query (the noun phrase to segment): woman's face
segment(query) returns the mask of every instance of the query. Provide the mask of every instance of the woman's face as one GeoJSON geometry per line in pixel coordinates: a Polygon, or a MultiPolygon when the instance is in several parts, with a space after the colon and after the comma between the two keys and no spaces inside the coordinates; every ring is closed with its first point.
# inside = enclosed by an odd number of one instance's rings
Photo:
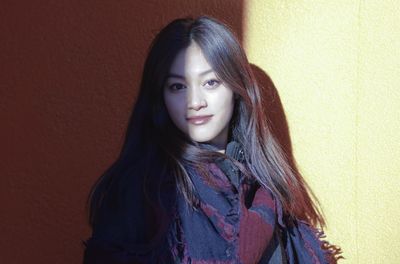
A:
{"type": "Polygon", "coordinates": [[[223,81],[219,79],[205,58],[199,46],[194,41],[190,46],[178,53],[171,67],[163,89],[164,101],[170,117],[176,126],[193,140],[199,142],[207,142],[217,147],[221,150],[225,149],[227,141],[229,125],[232,115],[234,107],[234,99],[233,92],[223,81]],[[204,118],[194,119],[199,116],[204,118]]]}

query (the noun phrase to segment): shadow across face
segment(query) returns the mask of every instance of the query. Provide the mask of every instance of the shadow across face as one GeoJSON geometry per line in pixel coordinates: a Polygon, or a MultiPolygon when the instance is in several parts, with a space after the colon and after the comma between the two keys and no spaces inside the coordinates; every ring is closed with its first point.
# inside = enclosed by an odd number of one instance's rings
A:
{"type": "Polygon", "coordinates": [[[173,62],[163,88],[164,101],[169,115],[176,127],[193,140],[199,142],[206,142],[215,146],[221,150],[225,149],[227,142],[229,130],[229,123],[233,114],[234,102],[233,92],[217,75],[204,56],[200,47],[194,41],[188,47],[179,52],[173,62]]]}

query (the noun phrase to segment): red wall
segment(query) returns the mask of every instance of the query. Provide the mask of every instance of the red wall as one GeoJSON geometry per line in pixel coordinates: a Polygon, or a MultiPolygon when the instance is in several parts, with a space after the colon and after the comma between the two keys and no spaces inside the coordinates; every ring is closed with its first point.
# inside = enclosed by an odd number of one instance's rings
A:
{"type": "Polygon", "coordinates": [[[225,21],[232,26],[237,33],[242,37],[242,1],[231,0],[197,1],[180,0],[172,1],[68,1],[64,0],[50,1],[2,1],[0,9],[0,117],[1,123],[0,144],[0,263],[81,263],[83,248],[81,241],[90,237],[90,229],[86,220],[85,204],[91,185],[116,157],[121,147],[124,132],[137,92],[137,87],[148,44],[154,35],[161,27],[174,18],[189,15],[209,14],[225,21]]]}

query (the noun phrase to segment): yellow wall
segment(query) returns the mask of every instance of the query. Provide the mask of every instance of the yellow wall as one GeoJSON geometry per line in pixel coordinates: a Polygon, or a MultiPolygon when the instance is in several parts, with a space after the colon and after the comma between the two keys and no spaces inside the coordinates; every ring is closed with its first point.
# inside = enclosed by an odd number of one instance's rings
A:
{"type": "Polygon", "coordinates": [[[400,131],[400,81],[400,6],[398,1],[379,0],[363,1],[327,1],[246,0],[244,27],[244,43],[251,62],[257,65],[270,75],[278,90],[286,115],[292,139],[293,150],[301,171],[319,198],[326,216],[328,225],[326,231],[329,241],[342,246],[346,259],[340,263],[400,263],[400,131]]]}

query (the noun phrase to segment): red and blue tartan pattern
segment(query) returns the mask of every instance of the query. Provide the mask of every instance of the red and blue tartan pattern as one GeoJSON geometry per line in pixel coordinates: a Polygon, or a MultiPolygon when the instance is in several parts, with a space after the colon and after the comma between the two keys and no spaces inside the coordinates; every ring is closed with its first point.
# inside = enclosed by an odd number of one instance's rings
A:
{"type": "MultiPolygon", "coordinates": [[[[129,243],[122,238],[127,231],[135,230],[136,226],[146,223],[144,218],[135,218],[135,222],[127,222],[127,218],[112,215],[111,210],[104,209],[104,218],[93,232],[92,238],[84,242],[86,246],[84,264],[100,264],[113,263],[117,264],[160,263],[210,263],[239,264],[294,263],[305,264],[336,263],[335,254],[327,241],[323,241],[324,233],[301,220],[295,220],[293,224],[287,225],[281,204],[268,189],[261,186],[256,180],[243,177],[237,167],[228,159],[223,159],[209,164],[208,169],[214,177],[205,179],[192,169],[188,171],[200,201],[198,209],[191,208],[180,194],[176,192],[176,199],[172,211],[172,222],[170,219],[165,235],[154,241],[145,244],[135,243],[135,237],[129,232],[129,243]],[[116,236],[115,231],[119,231],[122,235],[116,236]]],[[[237,142],[231,141],[227,147],[226,154],[242,163],[241,149],[237,142]]],[[[124,216],[139,211],[138,205],[133,203],[131,208],[125,210],[120,215],[124,216]]],[[[166,192],[164,198],[168,198],[170,194],[166,192]]],[[[134,197],[128,196],[131,202],[134,197]]],[[[134,181],[135,186],[139,185],[134,181]]]]}

